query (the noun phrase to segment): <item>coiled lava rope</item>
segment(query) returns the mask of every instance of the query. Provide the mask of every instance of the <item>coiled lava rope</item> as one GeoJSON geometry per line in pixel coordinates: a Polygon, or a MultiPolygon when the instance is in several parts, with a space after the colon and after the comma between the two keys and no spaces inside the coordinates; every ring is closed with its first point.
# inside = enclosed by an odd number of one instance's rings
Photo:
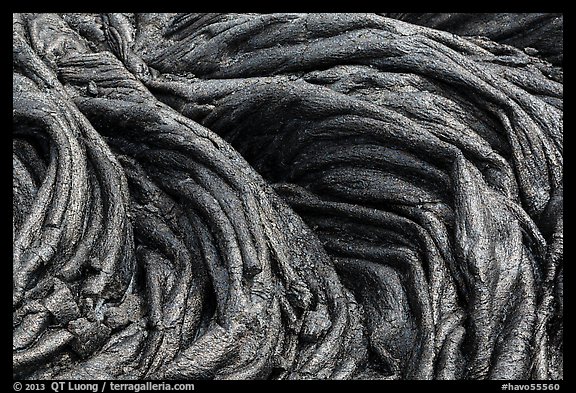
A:
{"type": "Polygon", "coordinates": [[[13,14],[13,375],[25,379],[563,379],[563,98],[562,69],[527,50],[478,36],[462,36],[372,14],[13,14]]]}

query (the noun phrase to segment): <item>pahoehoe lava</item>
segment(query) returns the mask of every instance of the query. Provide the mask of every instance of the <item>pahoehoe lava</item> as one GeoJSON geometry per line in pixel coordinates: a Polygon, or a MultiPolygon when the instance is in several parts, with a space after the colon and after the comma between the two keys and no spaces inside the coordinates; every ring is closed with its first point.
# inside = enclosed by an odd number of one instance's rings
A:
{"type": "Polygon", "coordinates": [[[133,14],[13,14],[13,377],[26,379],[563,379],[563,87],[562,14],[133,14]]]}

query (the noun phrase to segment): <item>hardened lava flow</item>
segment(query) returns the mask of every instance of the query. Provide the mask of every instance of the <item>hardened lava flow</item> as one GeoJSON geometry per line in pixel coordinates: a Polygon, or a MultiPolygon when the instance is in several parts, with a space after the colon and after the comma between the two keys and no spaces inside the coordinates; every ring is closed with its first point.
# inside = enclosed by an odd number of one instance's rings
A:
{"type": "Polygon", "coordinates": [[[13,377],[20,379],[150,379],[563,379],[563,91],[562,14],[66,14],[13,14],[13,377]]]}

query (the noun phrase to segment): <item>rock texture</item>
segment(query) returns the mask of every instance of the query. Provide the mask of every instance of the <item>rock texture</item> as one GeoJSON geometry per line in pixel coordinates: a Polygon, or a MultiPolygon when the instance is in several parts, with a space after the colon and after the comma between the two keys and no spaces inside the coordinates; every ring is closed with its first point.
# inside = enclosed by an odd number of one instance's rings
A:
{"type": "Polygon", "coordinates": [[[547,46],[563,27],[560,15],[477,15],[430,14],[414,15],[333,14],[13,14],[13,376],[30,379],[563,379],[563,121],[562,46],[547,46]]]}

